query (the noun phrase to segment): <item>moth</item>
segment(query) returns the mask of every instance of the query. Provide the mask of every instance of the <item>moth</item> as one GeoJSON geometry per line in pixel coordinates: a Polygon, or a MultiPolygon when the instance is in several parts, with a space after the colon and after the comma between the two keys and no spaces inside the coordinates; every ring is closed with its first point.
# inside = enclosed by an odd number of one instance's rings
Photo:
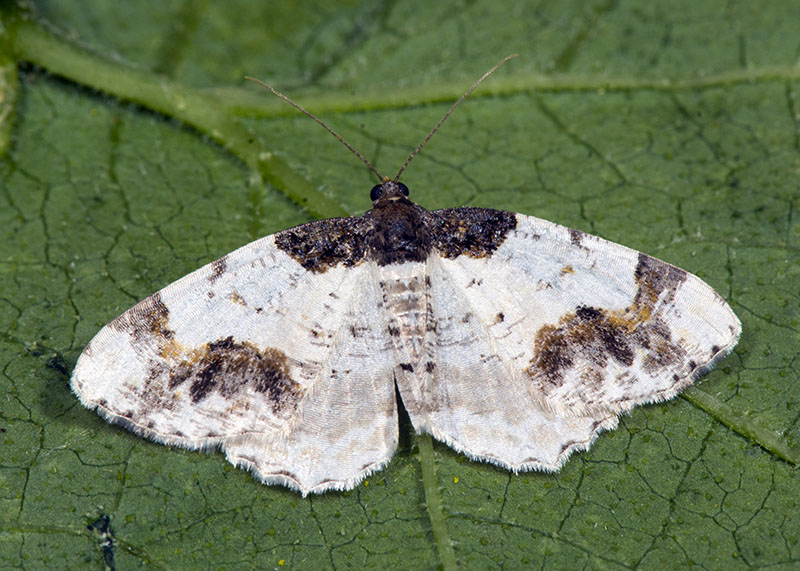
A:
{"type": "Polygon", "coordinates": [[[392,179],[383,176],[359,153],[346,144],[380,179],[371,190],[372,208],[362,216],[314,221],[256,240],[163,288],[110,322],[86,346],[75,367],[70,386],[82,403],[108,420],[154,441],[192,449],[222,449],[230,463],[249,470],[263,483],[284,485],[305,494],[350,489],[389,462],[398,444],[398,394],[416,431],[428,434],[472,458],[517,471],[559,469],[573,452],[587,449],[602,431],[616,428],[619,416],[637,405],[671,399],[735,347],[742,326],[731,308],[708,284],[684,270],[618,244],[527,215],[491,209],[466,207],[429,211],[412,201],[399,175],[451,113],[504,59],[477,81],[447,113],[392,179]]]}

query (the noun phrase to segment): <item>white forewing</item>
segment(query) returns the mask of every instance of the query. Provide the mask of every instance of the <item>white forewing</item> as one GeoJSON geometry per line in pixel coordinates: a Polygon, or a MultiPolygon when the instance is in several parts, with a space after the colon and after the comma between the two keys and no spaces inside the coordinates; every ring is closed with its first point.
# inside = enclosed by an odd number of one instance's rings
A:
{"type": "Polygon", "coordinates": [[[517,470],[559,468],[573,451],[587,448],[600,431],[616,427],[618,414],[642,403],[659,401],[672,397],[734,346],[740,331],[739,321],[724,301],[699,278],[628,248],[532,217],[518,215],[518,227],[492,256],[476,258],[467,256],[429,261],[431,314],[436,326],[427,339],[435,364],[426,403],[411,411],[415,425],[467,454],[517,470]]]}
{"type": "Polygon", "coordinates": [[[250,468],[264,481],[284,483],[304,492],[350,487],[390,460],[397,440],[395,393],[391,372],[396,360],[376,323],[377,291],[371,263],[352,268],[336,267],[318,275],[304,269],[275,246],[272,235],[252,243],[188,275],[135,306],[101,330],[84,351],[73,374],[72,387],[85,406],[97,409],[102,415],[156,441],[192,448],[222,447],[231,461],[250,468]]]}

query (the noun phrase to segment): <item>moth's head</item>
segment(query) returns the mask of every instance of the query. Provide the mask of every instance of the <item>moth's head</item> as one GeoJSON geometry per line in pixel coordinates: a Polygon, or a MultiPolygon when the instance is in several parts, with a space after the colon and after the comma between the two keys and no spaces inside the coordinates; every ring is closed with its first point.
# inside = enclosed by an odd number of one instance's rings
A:
{"type": "Polygon", "coordinates": [[[373,203],[379,201],[395,200],[401,198],[407,198],[409,195],[409,190],[407,186],[401,182],[384,177],[381,183],[371,188],[370,197],[373,203]]]}

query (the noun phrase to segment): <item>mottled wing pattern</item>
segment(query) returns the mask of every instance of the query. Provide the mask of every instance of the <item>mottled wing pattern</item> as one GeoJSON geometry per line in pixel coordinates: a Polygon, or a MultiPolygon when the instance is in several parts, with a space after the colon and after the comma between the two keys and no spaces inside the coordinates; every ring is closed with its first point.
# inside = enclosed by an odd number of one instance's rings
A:
{"type": "Polygon", "coordinates": [[[491,255],[432,256],[427,265],[430,305],[426,356],[436,365],[429,375],[419,374],[418,382],[426,385],[427,400],[408,409],[416,426],[473,457],[487,460],[515,470],[558,469],[573,451],[587,448],[600,432],[617,426],[617,415],[639,404],[670,399],[732,349],[738,339],[740,323],[729,307],[712,288],[690,273],[625,247],[536,218],[517,214],[517,226],[491,255]]]}
{"type": "Polygon", "coordinates": [[[320,221],[296,227],[252,243],[183,278],[135,306],[104,328],[87,346],[76,367],[71,385],[86,406],[97,409],[103,416],[156,441],[193,448],[222,447],[231,463],[249,468],[265,482],[283,484],[305,493],[350,488],[388,462],[397,444],[396,385],[415,427],[474,457],[515,470],[557,470],[573,451],[587,448],[600,432],[617,426],[618,415],[636,405],[671,398],[734,347],[741,325],[725,301],[695,275],[619,245],[532,217],[490,209],[460,208],[429,212],[407,199],[407,188],[386,179],[364,217],[320,221]]]}
{"type": "Polygon", "coordinates": [[[258,240],[184,277],[127,311],[100,331],[82,353],[72,377],[72,388],[85,406],[98,410],[104,417],[156,441],[194,449],[221,446],[231,462],[249,468],[265,482],[284,484],[304,492],[349,488],[388,462],[397,443],[397,416],[392,369],[398,360],[381,334],[375,314],[379,296],[373,264],[363,263],[352,251],[358,240],[335,240],[337,234],[356,237],[359,229],[341,228],[342,224],[351,226],[356,218],[313,223],[258,240]],[[307,271],[284,251],[302,231],[329,235],[330,241],[314,241],[315,268],[327,267],[325,272],[307,271]],[[345,257],[351,264],[338,263],[345,257]]]}

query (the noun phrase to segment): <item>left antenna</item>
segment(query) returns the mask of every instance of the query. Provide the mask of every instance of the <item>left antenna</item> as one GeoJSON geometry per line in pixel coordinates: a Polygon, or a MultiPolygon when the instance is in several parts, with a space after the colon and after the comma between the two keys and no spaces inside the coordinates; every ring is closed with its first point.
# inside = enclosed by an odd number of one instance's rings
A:
{"type": "Polygon", "coordinates": [[[258,84],[267,89],[315,121],[330,133],[365,164],[368,168],[382,180],[384,178],[370,162],[358,151],[351,145],[340,135],[326,124],[320,119],[284,94],[260,80],[246,75],[245,78],[258,84]]]}

